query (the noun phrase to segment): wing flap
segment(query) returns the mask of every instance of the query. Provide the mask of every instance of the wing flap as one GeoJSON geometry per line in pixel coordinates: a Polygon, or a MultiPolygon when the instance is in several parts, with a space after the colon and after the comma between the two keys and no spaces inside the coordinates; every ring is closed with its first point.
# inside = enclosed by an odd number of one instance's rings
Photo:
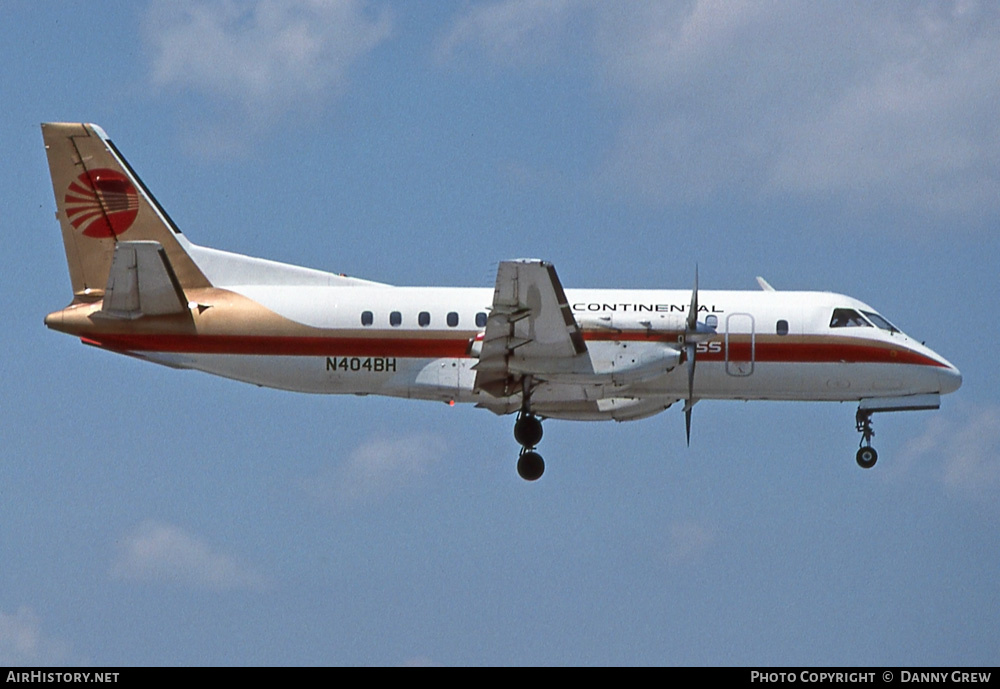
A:
{"type": "Polygon", "coordinates": [[[572,359],[586,353],[587,349],[579,326],[575,319],[553,264],[535,259],[521,259],[501,262],[498,268],[493,304],[487,320],[479,362],[475,367],[477,374],[474,388],[498,397],[515,394],[526,370],[544,379],[545,371],[542,363],[560,359],[572,359]],[[511,367],[511,359],[516,359],[516,366],[511,367]],[[533,361],[539,364],[538,371],[533,365],[533,361]]]}

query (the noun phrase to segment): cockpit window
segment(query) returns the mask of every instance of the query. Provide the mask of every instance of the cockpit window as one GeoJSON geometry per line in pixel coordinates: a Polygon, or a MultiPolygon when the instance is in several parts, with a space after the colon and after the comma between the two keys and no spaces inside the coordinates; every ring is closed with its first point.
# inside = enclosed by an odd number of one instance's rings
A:
{"type": "Polygon", "coordinates": [[[893,332],[900,332],[899,329],[889,322],[883,317],[878,314],[873,312],[864,311],[862,312],[876,327],[893,332]]]}
{"type": "Polygon", "coordinates": [[[854,309],[840,308],[834,309],[830,324],[830,328],[855,327],[872,327],[872,325],[854,309]]]}

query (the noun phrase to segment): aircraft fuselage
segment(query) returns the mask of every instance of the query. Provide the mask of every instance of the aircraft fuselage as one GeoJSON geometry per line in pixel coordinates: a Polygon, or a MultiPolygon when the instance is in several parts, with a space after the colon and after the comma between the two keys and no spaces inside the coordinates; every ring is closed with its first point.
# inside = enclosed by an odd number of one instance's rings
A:
{"type": "MultiPolygon", "coordinates": [[[[174,367],[194,369],[264,386],[311,393],[368,394],[481,404],[496,410],[517,411],[518,397],[501,401],[474,390],[477,337],[481,335],[494,292],[487,288],[359,286],[249,286],[189,291],[190,317],[172,315],[120,321],[100,318],[102,301],[72,306],[47,318],[49,326],[78,336],[90,344],[174,367]]],[[[835,401],[951,392],[960,380],[956,369],[933,351],[900,332],[868,326],[831,328],[831,315],[836,307],[872,312],[872,308],[847,296],[814,292],[701,291],[699,320],[714,325],[716,333],[698,343],[697,391],[700,399],[748,399],[835,401]]],[[[676,351],[683,334],[689,293],[677,290],[566,290],[567,299],[584,335],[593,374],[542,383],[532,397],[538,414],[562,418],[638,418],[645,415],[641,402],[598,412],[557,408],[560,403],[584,399],[654,399],[653,408],[685,397],[687,381],[678,355],[663,374],[619,382],[601,374],[598,359],[655,348],[676,351]]]]}

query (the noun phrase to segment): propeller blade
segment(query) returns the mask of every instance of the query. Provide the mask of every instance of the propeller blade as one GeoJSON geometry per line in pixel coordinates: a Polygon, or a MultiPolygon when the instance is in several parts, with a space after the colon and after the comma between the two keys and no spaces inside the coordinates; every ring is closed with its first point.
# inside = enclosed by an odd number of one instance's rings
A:
{"type": "Polygon", "coordinates": [[[690,446],[691,426],[692,408],[696,401],[693,396],[693,388],[696,358],[695,360],[696,343],[691,343],[686,346],[686,350],[688,362],[688,396],[684,408],[687,445],[690,446]]]}
{"type": "Polygon", "coordinates": [[[689,405],[693,404],[693,388],[696,360],[696,344],[692,342],[686,345],[686,349],[688,369],[688,391],[687,400],[689,405]]]}
{"type": "Polygon", "coordinates": [[[698,296],[698,267],[696,263],[695,279],[692,293],[691,302],[686,321],[685,345],[688,373],[688,393],[686,403],[684,408],[687,443],[690,447],[690,440],[692,409],[695,402],[693,391],[696,360],[697,343],[692,339],[697,333],[697,320],[699,307],[698,296]]]}
{"type": "Polygon", "coordinates": [[[696,263],[696,269],[694,287],[692,293],[691,304],[687,316],[687,328],[690,334],[696,330],[698,311],[699,307],[698,300],[698,267],[696,263]]]}

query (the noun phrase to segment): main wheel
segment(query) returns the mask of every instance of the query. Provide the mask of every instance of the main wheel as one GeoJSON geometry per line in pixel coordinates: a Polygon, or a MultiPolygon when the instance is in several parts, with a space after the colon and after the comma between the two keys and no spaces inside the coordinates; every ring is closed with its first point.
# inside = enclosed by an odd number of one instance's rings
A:
{"type": "Polygon", "coordinates": [[[872,468],[876,464],[878,456],[877,451],[873,448],[869,446],[860,448],[857,453],[856,458],[857,463],[861,468],[868,469],[872,468]]]}
{"type": "Polygon", "coordinates": [[[540,478],[544,472],[544,462],[541,456],[537,453],[533,451],[522,452],[518,460],[517,469],[521,478],[527,481],[534,481],[540,478]]]}
{"type": "Polygon", "coordinates": [[[520,414],[515,424],[514,431],[514,436],[517,442],[524,448],[533,448],[540,442],[543,432],[541,421],[533,415],[529,414],[520,414]]]}

